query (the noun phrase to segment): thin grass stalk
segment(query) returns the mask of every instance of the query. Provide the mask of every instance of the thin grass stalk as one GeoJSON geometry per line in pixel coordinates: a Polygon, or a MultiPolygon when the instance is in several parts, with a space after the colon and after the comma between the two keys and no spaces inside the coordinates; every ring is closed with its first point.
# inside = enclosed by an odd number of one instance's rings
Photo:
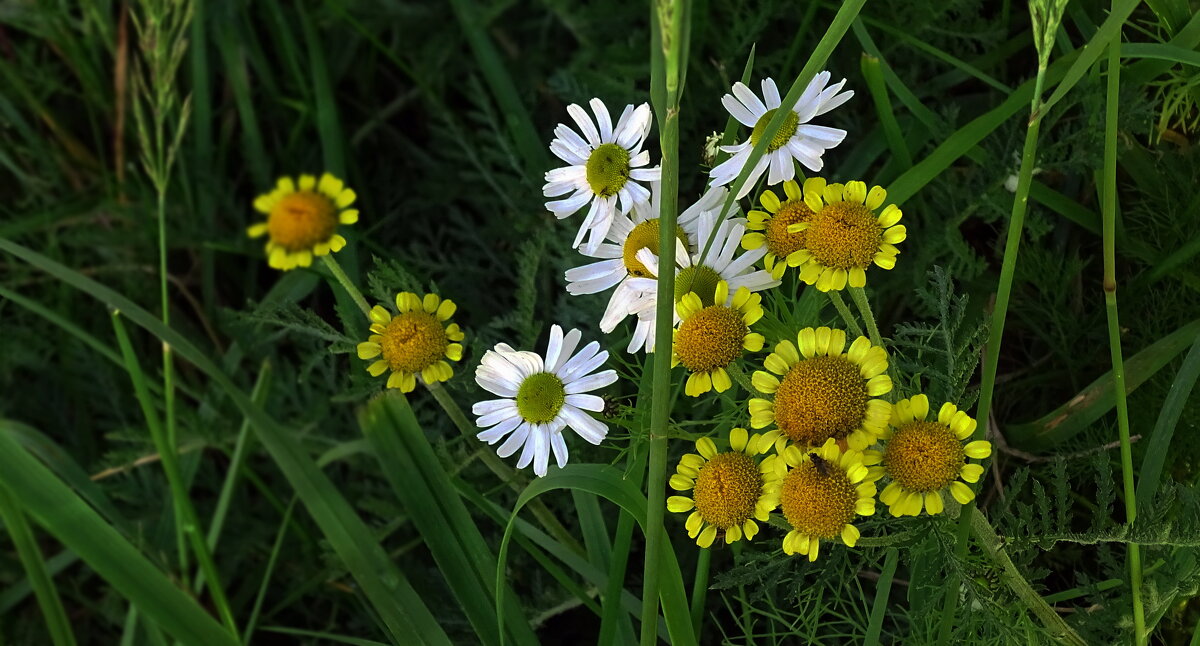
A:
{"type": "Polygon", "coordinates": [[[35,537],[26,517],[15,496],[5,487],[0,484],[0,519],[11,538],[43,614],[46,627],[54,646],[76,646],[76,640],[68,618],[35,537]]]}
{"type": "Polygon", "coordinates": [[[712,553],[711,548],[703,548],[699,550],[690,605],[692,623],[694,632],[699,636],[705,609],[712,553]]]}
{"type": "Polygon", "coordinates": [[[840,291],[836,290],[831,290],[826,293],[831,303],[837,311],[849,330],[856,336],[862,336],[863,332],[861,327],[849,309],[841,295],[840,291]]]}
{"type": "Polygon", "coordinates": [[[876,593],[871,612],[864,642],[865,646],[877,646],[881,643],[880,636],[893,581],[898,563],[898,548],[890,547],[886,550],[884,564],[876,585],[876,593]]]}
{"type": "MultiPolygon", "coordinates": [[[[1002,336],[1009,303],[1032,179],[1036,160],[1041,120],[1044,114],[1042,96],[1047,66],[1048,53],[1039,60],[1031,106],[1031,111],[1024,143],[1017,187],[1011,213],[997,294],[990,324],[988,341],[985,348],[979,400],[975,417],[979,423],[976,435],[985,434],[989,424],[1002,336]]],[[[949,644],[959,597],[960,581],[952,572],[946,581],[937,642],[942,645],[949,644]]],[[[976,510],[976,502],[972,500],[960,510],[956,536],[955,559],[961,561],[966,557],[972,518],[976,510]]]]}
{"type": "Polygon", "coordinates": [[[194,552],[200,567],[209,581],[210,595],[224,624],[233,636],[237,639],[238,631],[235,619],[204,536],[198,517],[187,493],[187,486],[179,466],[178,454],[168,442],[163,425],[157,414],[142,371],[119,312],[114,310],[111,316],[115,334],[138,400],[167,478],[174,505],[177,510],[176,525],[181,527],[194,552]]]}
{"type": "MultiPolygon", "coordinates": [[[[663,549],[671,549],[665,539],[663,524],[666,507],[667,428],[672,403],[671,390],[671,366],[675,271],[675,238],[661,235],[658,265],[666,269],[657,276],[656,329],[658,351],[654,353],[652,372],[652,402],[647,483],[646,551],[643,584],[641,638],[642,646],[656,646],[660,585],[659,580],[663,549]]],[[[679,111],[686,63],[688,0],[658,0],[651,12],[652,99],[659,125],[662,166],[660,228],[673,232],[677,218],[679,174],[679,111]]]]}
{"type": "MultiPolygon", "coordinates": [[[[1103,288],[1105,300],[1108,337],[1111,359],[1118,427],[1126,524],[1132,527],[1137,515],[1136,485],[1132,459],[1123,356],[1119,327],[1115,267],[1115,227],[1117,203],[1116,173],[1118,98],[1120,79],[1120,34],[1110,43],[1107,68],[1108,74],[1106,93],[1106,119],[1102,185],[1103,253],[1103,288]]],[[[1133,612],[1135,646],[1142,646],[1146,641],[1146,622],[1142,596],[1143,575],[1139,544],[1129,542],[1127,552],[1133,612]]]]}

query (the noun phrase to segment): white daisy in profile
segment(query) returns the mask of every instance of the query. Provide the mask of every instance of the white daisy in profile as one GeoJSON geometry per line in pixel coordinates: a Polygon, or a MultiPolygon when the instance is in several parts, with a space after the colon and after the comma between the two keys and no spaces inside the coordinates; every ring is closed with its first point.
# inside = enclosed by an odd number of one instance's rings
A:
{"type": "Polygon", "coordinates": [[[522,468],[532,464],[538,477],[546,475],[551,451],[560,469],[568,463],[568,450],[562,431],[568,427],[591,444],[597,445],[607,436],[607,426],[584,411],[602,412],[605,403],[601,397],[585,393],[613,384],[619,378],[613,369],[595,372],[610,356],[594,340],[576,353],[582,334],[575,328],[565,334],[559,325],[553,325],[545,357],[530,351],[517,351],[502,342],[486,353],[476,371],[476,381],[482,388],[502,398],[477,402],[472,408],[478,427],[486,429],[476,436],[491,445],[504,440],[497,450],[499,457],[506,458],[522,448],[517,467],[522,468]]]}
{"type": "MultiPolygon", "coordinates": [[[[606,242],[602,243],[591,256],[602,260],[567,270],[566,275],[568,293],[578,295],[599,293],[615,287],[600,323],[601,331],[611,333],[620,321],[631,314],[626,307],[636,294],[627,284],[631,278],[647,277],[651,275],[643,263],[637,259],[637,254],[645,249],[656,255],[660,248],[660,230],[659,219],[661,199],[660,182],[652,182],[652,196],[649,201],[635,205],[630,215],[619,214],[615,217],[606,242]]],[[[711,188],[692,205],[679,215],[676,227],[676,237],[690,254],[697,250],[700,215],[707,212],[714,213],[721,208],[728,194],[726,188],[711,188]]],[[[647,325],[640,319],[627,351],[634,354],[644,347],[648,332],[647,325]]]]}
{"type": "MultiPolygon", "coordinates": [[[[748,194],[763,174],[769,170],[767,185],[774,185],[795,178],[794,159],[816,173],[823,168],[822,156],[825,151],[839,145],[847,135],[846,130],[810,124],[811,120],[840,106],[853,96],[853,91],[839,92],[847,80],[826,88],[832,75],[824,70],[810,82],[776,134],[767,145],[765,154],[760,158],[737,195],[739,199],[748,194]]],[[[753,148],[761,139],[769,123],[781,105],[781,97],[774,81],[767,77],[761,84],[763,97],[761,101],[746,85],[739,82],[722,99],[722,104],[735,119],[752,130],[749,139],[737,145],[722,147],[732,157],[709,171],[713,184],[720,186],[733,183],[746,165],[753,148]]]]}
{"type": "Polygon", "coordinates": [[[641,149],[649,132],[652,120],[649,105],[644,103],[639,106],[627,105],[614,127],[605,103],[594,97],[589,104],[595,116],[595,122],[579,105],[573,104],[566,108],[583,135],[561,122],[554,130],[555,138],[550,145],[550,151],[570,165],[548,171],[545,175],[544,196],[549,198],[566,197],[547,202],[545,207],[561,219],[570,216],[589,203],[590,208],[573,243],[576,248],[590,231],[584,248],[587,254],[594,253],[606,236],[617,213],[628,214],[635,205],[650,200],[650,191],[638,182],[656,182],[662,173],[660,167],[648,168],[650,153],[641,149]]]}
{"type": "MultiPolygon", "coordinates": [[[[748,251],[736,256],[746,225],[745,218],[731,218],[715,225],[718,210],[702,212],[698,217],[696,252],[690,253],[680,243],[676,250],[676,274],[673,301],[678,304],[690,291],[696,293],[704,307],[714,305],[720,281],[728,283],[727,294],[736,294],[741,287],[745,287],[751,292],[758,292],[782,284],[769,273],[754,266],[766,253],[765,247],[748,251]],[[704,254],[704,247],[710,235],[714,236],[709,252],[704,254]]],[[[642,333],[646,352],[654,352],[657,292],[659,267],[658,256],[644,249],[636,254],[650,275],[646,277],[630,277],[625,283],[629,291],[624,295],[624,308],[639,317],[635,340],[642,333]]],[[[729,305],[730,296],[720,305],[729,305]]],[[[679,324],[679,317],[676,312],[674,323],[679,324]]]]}

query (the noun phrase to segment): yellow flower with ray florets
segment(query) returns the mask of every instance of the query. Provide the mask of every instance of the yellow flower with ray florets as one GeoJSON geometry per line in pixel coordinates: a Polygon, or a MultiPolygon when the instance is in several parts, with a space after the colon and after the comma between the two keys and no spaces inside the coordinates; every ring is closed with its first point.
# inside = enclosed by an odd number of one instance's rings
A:
{"type": "Polygon", "coordinates": [[[463,333],[456,323],[445,324],[457,309],[453,301],[431,294],[421,297],[413,293],[398,293],[395,301],[399,314],[394,316],[383,306],[377,305],[370,311],[371,333],[367,341],[357,345],[359,359],[367,360],[379,358],[366,368],[372,376],[377,377],[390,370],[387,387],[410,393],[415,387],[417,374],[427,384],[449,380],[453,373],[448,361],[461,361],[463,333]]]}
{"type": "Polygon", "coordinates": [[[717,283],[713,304],[706,307],[698,294],[690,291],[675,306],[682,322],[674,332],[672,366],[682,364],[691,372],[685,388],[686,395],[698,396],[711,390],[723,392],[733,385],[726,369],[746,351],[756,352],[762,349],[766,339],[760,334],[751,332],[749,327],[763,316],[760,294],[752,293],[744,286],[739,288],[730,300],[728,283],[722,280],[717,283]]]}
{"type": "Polygon", "coordinates": [[[880,500],[888,505],[892,516],[919,515],[923,509],[932,514],[942,513],[944,507],[942,492],[948,490],[959,503],[965,504],[974,499],[975,494],[963,481],[974,483],[978,481],[984,470],[981,465],[967,462],[968,458],[983,459],[991,455],[991,443],[983,440],[967,442],[978,426],[975,420],[949,402],[943,404],[935,420],[925,420],[930,408],[928,398],[922,394],[896,403],[890,421],[892,428],[880,437],[886,441],[879,474],[888,476],[892,482],[883,489],[880,500]]]}
{"type": "Polygon", "coordinates": [[[847,286],[860,287],[865,285],[865,270],[874,264],[886,269],[891,269],[899,252],[895,245],[906,238],[906,227],[897,224],[903,214],[896,205],[888,205],[877,216],[875,212],[886,200],[886,191],[877,185],[868,191],[865,182],[854,181],[844,184],[827,184],[823,179],[815,178],[805,182],[803,200],[812,212],[808,220],[789,225],[788,232],[805,234],[804,247],[789,263],[798,262],[801,267],[799,278],[807,284],[814,285],[821,291],[841,290],[847,286]]]}
{"type": "Polygon", "coordinates": [[[856,516],[871,516],[875,510],[876,480],[879,476],[867,465],[878,462],[880,456],[875,451],[840,450],[835,440],[829,439],[817,450],[803,451],[795,446],[788,447],[772,465],[783,476],[772,484],[772,491],[792,529],[784,538],[782,544],[785,554],[806,554],[811,562],[817,560],[821,540],[840,540],[849,547],[854,547],[860,536],[859,530],[851,523],[856,516]]]}
{"type": "Polygon", "coordinates": [[[696,441],[697,454],[684,454],[668,484],[677,491],[691,491],[691,496],[672,496],[667,499],[668,510],[679,513],[691,512],[686,522],[688,532],[701,548],[709,548],[720,532],[727,542],[734,542],[744,537],[749,541],[759,532],[756,520],[765,522],[778,503],[769,491],[779,475],[769,461],[758,462],[753,458],[771,447],[771,441],[757,434],[749,435],[745,428],[733,428],[730,433],[730,451],[719,453],[715,443],[708,437],[696,441]]]}
{"type": "Polygon", "coordinates": [[[337,233],[338,225],[349,225],[358,221],[359,210],[349,208],[357,198],[355,192],[344,185],[343,181],[326,172],[319,180],[314,175],[301,175],[296,181],[289,177],[281,177],[273,190],[254,199],[254,209],[267,215],[267,221],[251,225],[247,231],[251,238],[269,236],[265,248],[270,267],[285,270],[312,265],[313,258],[339,251],[346,245],[346,239],[337,233]]]}
{"type": "Polygon", "coordinates": [[[778,438],[778,452],[788,443],[796,443],[803,449],[822,446],[829,439],[846,443],[852,449],[862,450],[873,444],[886,427],[892,405],[878,397],[892,391],[892,382],[887,373],[887,352],[881,347],[872,345],[866,337],[857,337],[846,350],[846,334],[843,330],[822,327],[802,329],[797,336],[797,345],[786,340],[779,343],[764,362],[765,371],[756,371],[751,382],[759,392],[771,395],[771,399],[753,398],[748,401],[752,428],[759,429],[773,424],[776,429],[767,435],[778,438]]]}
{"type": "Polygon", "coordinates": [[[747,230],[740,241],[743,249],[752,250],[766,246],[767,251],[764,257],[765,268],[777,280],[781,279],[787,268],[800,266],[807,257],[804,252],[806,245],[806,233],[800,225],[807,225],[814,212],[804,200],[804,190],[816,191],[824,181],[814,178],[805,181],[805,190],[794,180],[784,182],[785,199],[781,200],[772,190],[765,190],[759,200],[764,210],[751,210],[748,214],[747,230]]]}

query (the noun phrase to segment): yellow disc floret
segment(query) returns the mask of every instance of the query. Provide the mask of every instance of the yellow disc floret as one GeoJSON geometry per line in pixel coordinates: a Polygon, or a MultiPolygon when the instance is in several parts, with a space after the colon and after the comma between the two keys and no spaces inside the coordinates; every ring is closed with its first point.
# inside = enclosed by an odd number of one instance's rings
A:
{"type": "Polygon", "coordinates": [[[345,187],[341,180],[327,173],[318,180],[314,175],[301,175],[296,181],[289,177],[281,178],[272,192],[259,196],[254,202],[255,209],[266,215],[266,221],[248,227],[250,237],[269,236],[265,248],[270,266],[284,270],[311,265],[313,258],[339,251],[346,243],[345,238],[337,233],[338,226],[352,224],[358,220],[358,210],[349,209],[356,199],[355,191],[345,187]]]}
{"type": "Polygon", "coordinates": [[[888,505],[892,515],[919,515],[923,509],[932,514],[941,513],[944,507],[942,492],[948,490],[960,504],[965,504],[974,498],[974,493],[964,482],[977,482],[984,471],[982,466],[968,462],[969,458],[981,459],[990,456],[992,446],[986,441],[968,441],[977,427],[976,421],[951,403],[945,403],[940,409],[936,420],[926,420],[929,409],[928,398],[922,394],[896,403],[890,421],[891,429],[880,435],[886,442],[878,473],[889,477],[891,481],[881,494],[880,500],[888,505]]]}
{"type": "MultiPolygon", "coordinates": [[[[797,181],[789,180],[783,184],[786,199],[782,200],[771,190],[764,191],[760,199],[762,210],[751,210],[748,215],[747,230],[741,242],[744,249],[756,249],[765,245],[767,249],[764,259],[765,266],[775,279],[780,279],[787,267],[798,267],[806,257],[807,230],[814,212],[803,198],[803,191],[797,181]]],[[[811,185],[821,180],[809,179],[804,184],[811,185]]]]}
{"type": "MultiPolygon", "coordinates": [[[[792,110],[788,110],[782,124],[768,144],[766,152],[773,152],[784,146],[795,134],[799,125],[799,115],[792,110]]],[[[750,137],[752,145],[756,146],[765,134],[768,125],[777,112],[778,108],[768,109],[755,123],[750,137]]]]}
{"type": "Polygon", "coordinates": [[[585,165],[586,179],[593,192],[597,195],[604,197],[611,197],[618,194],[620,190],[629,179],[631,170],[629,151],[616,143],[605,143],[594,149],[589,156],[585,165]]]}
{"type": "Polygon", "coordinates": [[[817,559],[821,540],[839,539],[848,546],[853,547],[861,534],[851,523],[857,515],[867,516],[874,514],[876,489],[874,482],[879,477],[867,466],[878,462],[879,456],[874,451],[840,450],[835,440],[829,439],[817,450],[805,451],[791,445],[771,464],[781,478],[772,484],[785,517],[792,529],[782,541],[785,554],[806,554],[812,562],[817,559]]]}
{"type": "Polygon", "coordinates": [[[872,345],[866,337],[857,337],[847,350],[845,331],[822,327],[800,330],[796,345],[787,340],[780,342],[764,362],[765,371],[756,371],[751,379],[754,387],[762,393],[773,395],[772,399],[756,398],[750,399],[751,426],[761,429],[774,423],[776,430],[766,434],[778,438],[779,450],[789,443],[797,444],[802,450],[821,446],[828,440],[844,442],[852,449],[864,450],[885,430],[892,406],[880,397],[890,391],[893,384],[887,374],[887,354],[883,348],[872,345]]]}
{"type": "Polygon", "coordinates": [[[797,261],[801,263],[800,279],[822,291],[841,290],[847,286],[860,287],[865,285],[865,271],[872,263],[886,269],[891,269],[899,252],[895,245],[906,238],[906,227],[897,224],[903,214],[896,205],[887,205],[877,216],[876,211],[886,199],[886,191],[877,185],[868,191],[865,182],[853,181],[846,184],[826,184],[824,179],[814,178],[805,182],[803,200],[813,212],[808,221],[788,226],[790,232],[803,231],[806,236],[803,249],[797,252],[797,261]]]}
{"type": "Polygon", "coordinates": [[[675,307],[682,324],[674,331],[672,366],[682,364],[691,372],[684,392],[690,396],[698,396],[713,389],[722,393],[733,385],[726,369],[746,351],[760,351],[766,339],[760,334],[751,332],[749,327],[763,316],[760,295],[752,293],[743,285],[730,300],[727,282],[719,280],[714,291],[715,304],[706,306],[695,292],[689,293],[675,307]]]}
{"type": "MultiPolygon", "coordinates": [[[[657,217],[637,224],[627,236],[622,249],[622,255],[623,263],[629,275],[637,277],[651,277],[652,275],[647,268],[637,257],[639,251],[646,249],[657,255],[660,249],[660,221],[657,217]]],[[[676,236],[685,246],[689,243],[687,236],[682,227],[676,225],[676,236]]]]}
{"type": "Polygon", "coordinates": [[[771,490],[779,475],[777,468],[768,459],[758,463],[754,457],[770,448],[771,441],[756,434],[750,436],[744,428],[733,428],[729,437],[730,451],[719,453],[713,440],[706,437],[696,441],[697,454],[684,454],[668,484],[677,491],[691,491],[691,497],[680,495],[668,497],[667,504],[669,511],[680,513],[691,512],[685,524],[689,534],[700,547],[708,548],[720,532],[728,543],[743,538],[752,539],[758,532],[757,521],[765,522],[778,503],[771,490]]]}
{"type": "Polygon", "coordinates": [[[417,374],[426,384],[449,380],[453,373],[448,361],[461,361],[464,335],[457,324],[444,325],[456,311],[456,305],[451,300],[443,300],[435,294],[419,295],[407,292],[396,295],[396,304],[399,314],[395,315],[382,306],[376,305],[369,313],[371,334],[367,341],[357,345],[358,358],[365,360],[377,359],[366,368],[375,378],[390,370],[387,387],[409,392],[415,388],[417,374]]]}

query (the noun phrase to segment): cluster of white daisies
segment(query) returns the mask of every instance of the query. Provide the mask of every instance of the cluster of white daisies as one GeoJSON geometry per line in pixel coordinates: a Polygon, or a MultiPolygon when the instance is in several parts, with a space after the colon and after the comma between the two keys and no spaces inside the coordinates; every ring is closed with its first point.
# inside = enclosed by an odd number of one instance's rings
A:
{"type": "MultiPolygon", "coordinates": [[[[613,290],[598,327],[607,334],[628,316],[636,322],[628,353],[654,352],[657,293],[661,167],[650,167],[650,152],[643,149],[653,121],[649,104],[627,105],[614,124],[605,104],[598,98],[590,100],[591,115],[575,103],[566,108],[577,129],[560,122],[549,150],[567,165],[545,173],[546,208],[562,220],[588,207],[572,246],[594,261],[566,271],[567,289],[573,296],[613,290]]],[[[532,465],[537,476],[546,475],[551,452],[560,467],[566,465],[568,453],[562,433],[567,426],[593,445],[602,442],[608,427],[584,411],[603,411],[603,399],[586,393],[616,382],[614,370],[597,371],[609,357],[594,340],[575,353],[582,336],[579,330],[564,331],[554,324],[545,356],[499,344],[485,354],[476,373],[477,384],[501,398],[479,402],[473,406],[482,441],[499,445],[498,454],[505,458],[521,450],[517,467],[532,465]]],[[[725,280],[730,296],[743,287],[754,293],[781,284],[758,265],[768,250],[764,247],[739,253],[747,222],[736,207],[723,214],[730,184],[744,171],[752,150],[782,102],[774,80],[763,79],[761,98],[739,81],[721,101],[732,117],[753,131],[741,144],[720,148],[731,157],[710,170],[710,187],[677,217],[676,285],[703,286],[725,280]]],[[[796,161],[815,173],[823,168],[822,154],[844,141],[846,131],[808,123],[846,102],[854,92],[841,92],[845,80],[830,86],[830,72],[821,72],[808,85],[736,196],[746,196],[766,173],[769,185],[794,179],[796,161]]]]}

